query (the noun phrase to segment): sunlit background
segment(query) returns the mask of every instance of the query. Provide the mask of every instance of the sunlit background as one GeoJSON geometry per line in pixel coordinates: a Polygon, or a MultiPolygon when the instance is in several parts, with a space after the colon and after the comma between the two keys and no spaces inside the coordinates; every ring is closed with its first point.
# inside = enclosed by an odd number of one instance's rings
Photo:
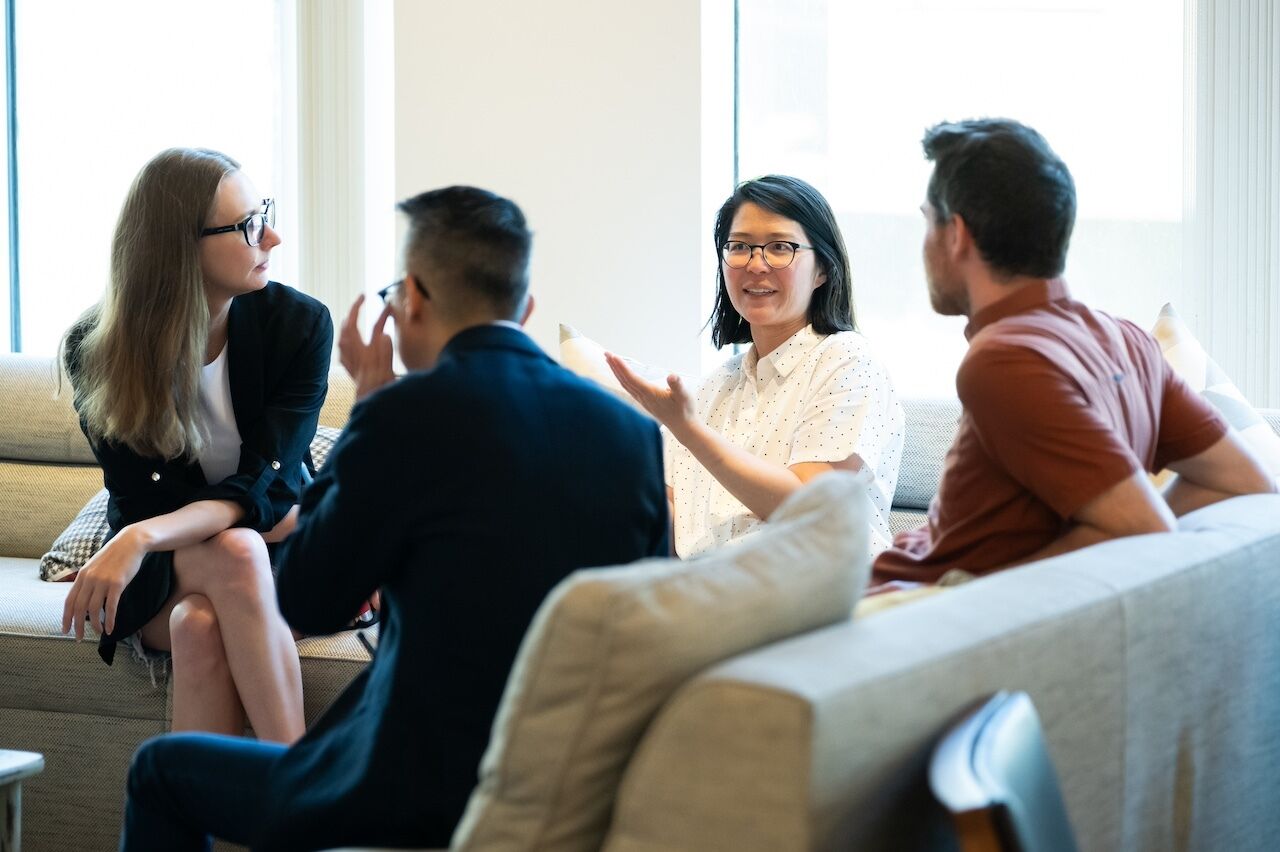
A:
{"type": "Polygon", "coordinates": [[[814,183],[836,209],[851,256],[859,324],[890,368],[899,390],[913,396],[949,396],[964,347],[963,320],[934,316],[927,299],[921,257],[924,223],[919,211],[931,167],[920,150],[924,129],[940,121],[985,116],[1009,116],[1038,128],[1068,165],[1077,184],[1079,211],[1066,274],[1073,296],[1149,328],[1182,272],[1183,8],[1166,0],[951,0],[884,3],[814,0],[741,0],[739,174],[744,178],[771,172],[791,173],[814,183]]]}

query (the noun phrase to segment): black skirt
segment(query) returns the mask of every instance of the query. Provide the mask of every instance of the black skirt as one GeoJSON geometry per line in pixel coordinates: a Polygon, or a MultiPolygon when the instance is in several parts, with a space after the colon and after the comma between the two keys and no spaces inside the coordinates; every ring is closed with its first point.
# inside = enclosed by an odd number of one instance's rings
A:
{"type": "Polygon", "coordinates": [[[134,634],[158,614],[173,593],[175,583],[173,551],[148,552],[144,557],[138,572],[122,593],[117,608],[114,630],[100,637],[98,653],[109,666],[113,662],[117,643],[134,634]]]}

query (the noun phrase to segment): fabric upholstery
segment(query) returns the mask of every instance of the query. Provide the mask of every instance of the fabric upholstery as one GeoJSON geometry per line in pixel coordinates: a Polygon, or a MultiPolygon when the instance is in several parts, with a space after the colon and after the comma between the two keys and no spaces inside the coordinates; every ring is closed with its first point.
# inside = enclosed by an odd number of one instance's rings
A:
{"type": "Polygon", "coordinates": [[[905,400],[906,434],[898,482],[893,502],[895,509],[926,510],[939,484],[946,454],[955,438],[960,412],[959,401],[954,399],[905,400]]]}
{"type": "Polygon", "coordinates": [[[102,473],[96,466],[0,460],[0,544],[0,555],[38,559],[73,518],[77,512],[102,486],[102,473]]]}
{"type": "Polygon", "coordinates": [[[319,425],[340,430],[346,422],[355,400],[355,383],[341,367],[332,370],[329,377],[328,392],[319,417],[319,425]]]}
{"type": "Polygon", "coordinates": [[[107,514],[109,492],[104,488],[91,498],[66,528],[53,542],[49,550],[41,558],[39,564],[40,579],[49,582],[72,581],[80,568],[102,547],[109,529],[107,514]]]}
{"type": "Polygon", "coordinates": [[[868,618],[778,643],[722,664],[686,684],[666,705],[639,745],[620,788],[606,852],[673,850],[803,850],[933,848],[945,837],[945,820],[924,791],[928,757],[937,735],[977,700],[1001,688],[1027,690],[1038,708],[1082,849],[1266,848],[1280,830],[1280,812],[1273,807],[1274,778],[1280,771],[1280,729],[1266,721],[1280,715],[1280,659],[1274,652],[1274,615],[1280,605],[1280,496],[1260,495],[1219,503],[1184,518],[1180,533],[1118,540],[980,580],[868,618]]]}
{"type": "Polygon", "coordinates": [[[620,568],[577,571],[548,596],[529,630],[509,680],[477,787],[454,838],[454,848],[496,850],[597,850],[608,824],[615,785],[638,738],[665,697],[688,676],[713,662],[754,647],[846,618],[865,583],[869,570],[867,476],[838,473],[822,476],[784,502],[767,528],[737,545],[691,561],[655,560],[620,568]]]}
{"type": "MultiPolygon", "coordinates": [[[[1162,309],[1152,332],[1159,342],[1166,360],[1189,385],[1217,408],[1232,427],[1238,431],[1276,479],[1280,483],[1280,439],[1272,425],[1260,415],[1216,362],[1209,356],[1171,305],[1166,304],[1162,309]]],[[[1167,474],[1163,481],[1173,474],[1167,474]]]]}
{"type": "MultiPolygon", "coordinates": [[[[39,573],[41,579],[50,582],[73,580],[76,573],[101,547],[109,530],[107,513],[108,491],[102,488],[90,499],[66,528],[60,533],[40,560],[39,573]]],[[[317,471],[323,466],[341,430],[320,425],[309,447],[317,471]]]]}
{"type": "MultiPolygon", "coordinates": [[[[52,358],[0,354],[0,546],[0,746],[26,748],[44,754],[46,770],[24,783],[23,834],[28,849],[113,849],[118,842],[124,777],[132,752],[143,739],[167,731],[172,708],[164,666],[147,667],[122,654],[112,667],[104,666],[94,650],[93,636],[80,644],[58,632],[67,586],[38,580],[38,558],[89,499],[102,488],[102,477],[71,407],[71,387],[64,381],[60,392],[52,358]]],[[[366,664],[369,656],[351,631],[334,636],[305,639],[298,643],[304,683],[304,712],[311,722],[366,664]]],[[[340,429],[353,402],[353,382],[340,370],[331,375],[328,395],[320,424],[340,429]]],[[[312,448],[324,455],[329,444],[312,448]]]]}
{"type": "Polygon", "coordinates": [[[0,423],[22,423],[22,429],[0,429],[0,459],[39,462],[93,464],[95,460],[79,426],[78,419],[72,406],[72,389],[65,377],[60,377],[52,358],[17,354],[0,354],[0,423]]]}

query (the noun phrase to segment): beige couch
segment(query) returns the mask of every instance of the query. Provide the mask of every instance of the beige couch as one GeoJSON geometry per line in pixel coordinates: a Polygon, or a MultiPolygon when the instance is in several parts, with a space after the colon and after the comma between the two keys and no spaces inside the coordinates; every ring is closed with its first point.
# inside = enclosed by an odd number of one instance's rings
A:
{"type": "MultiPolygon", "coordinates": [[[[785,640],[729,660],[688,681],[664,702],[625,768],[603,848],[617,852],[660,850],[903,849],[929,845],[944,828],[925,791],[924,768],[932,742],[945,725],[979,698],[1001,688],[1028,690],[1038,707],[1083,849],[1263,849],[1280,833],[1280,810],[1272,806],[1280,770],[1280,656],[1275,650],[1280,601],[1280,496],[1236,499],[1188,516],[1179,533],[1113,542],[978,581],[905,606],[785,640]]],[[[56,635],[64,587],[38,582],[34,560],[101,482],[63,398],[55,399],[49,361],[0,355],[0,479],[4,520],[0,535],[0,746],[44,752],[47,770],[26,786],[23,827],[28,849],[113,849],[118,829],[125,767],[137,742],[168,727],[168,692],[126,655],[111,670],[100,664],[92,647],[56,635]]],[[[908,403],[908,438],[893,519],[896,528],[917,521],[934,489],[958,414],[953,402],[908,403]]],[[[309,719],[360,669],[366,656],[350,638],[302,642],[309,719]]],[[[332,397],[324,422],[340,423],[349,403],[332,397]]],[[[1267,412],[1273,428],[1280,427],[1280,412],[1267,412]]]]}
{"type": "MultiPolygon", "coordinates": [[[[93,640],[80,643],[59,634],[61,611],[68,584],[40,582],[37,571],[38,559],[89,498],[102,487],[102,477],[70,407],[70,387],[59,384],[51,359],[0,354],[0,564],[0,748],[16,748],[44,753],[45,770],[24,784],[23,825],[24,850],[112,850],[118,843],[125,774],[133,751],[141,740],[169,730],[171,695],[163,672],[153,673],[122,648],[111,668],[102,663],[93,640]]],[[[300,641],[307,721],[314,719],[366,663],[369,657],[352,633],[300,641]]],[[[341,427],[351,406],[353,387],[344,376],[334,375],[321,424],[341,427]]]]}

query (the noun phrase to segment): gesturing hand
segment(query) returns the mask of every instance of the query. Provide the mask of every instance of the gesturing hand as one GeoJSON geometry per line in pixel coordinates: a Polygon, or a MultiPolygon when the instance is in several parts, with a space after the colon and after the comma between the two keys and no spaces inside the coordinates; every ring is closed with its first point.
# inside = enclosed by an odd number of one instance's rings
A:
{"type": "Polygon", "coordinates": [[[119,599],[124,589],[137,574],[146,552],[127,528],[102,547],[80,570],[66,598],[62,622],[62,633],[68,633],[74,625],[77,640],[82,640],[87,620],[100,635],[113,633],[119,599]],[[105,624],[102,616],[105,609],[105,624]]]}
{"type": "Polygon", "coordinates": [[[668,375],[666,388],[643,379],[619,356],[606,352],[605,356],[608,364],[621,385],[638,403],[656,419],[670,430],[677,440],[681,440],[687,429],[696,422],[696,413],[692,399],[684,387],[681,378],[675,374],[668,375]]]}
{"type": "Polygon", "coordinates": [[[341,326],[338,341],[339,361],[355,381],[357,401],[362,400],[375,391],[395,379],[392,367],[392,342],[384,330],[386,322],[391,313],[390,306],[385,306],[374,325],[369,342],[365,343],[359,330],[358,319],[366,296],[362,295],[357,298],[341,326]]]}

